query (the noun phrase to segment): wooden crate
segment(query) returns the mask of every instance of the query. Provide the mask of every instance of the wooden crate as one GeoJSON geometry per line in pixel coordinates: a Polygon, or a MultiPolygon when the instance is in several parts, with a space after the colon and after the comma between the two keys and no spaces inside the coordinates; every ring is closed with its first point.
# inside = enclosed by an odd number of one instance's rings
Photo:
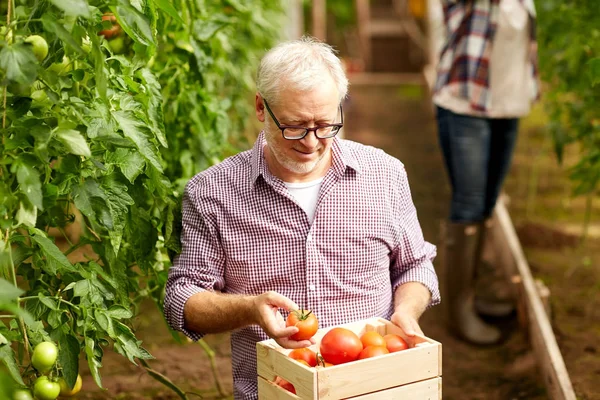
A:
{"type": "MultiPolygon", "coordinates": [[[[426,337],[418,337],[413,348],[394,353],[325,368],[321,367],[309,368],[288,357],[290,350],[282,348],[272,339],[257,343],[257,363],[259,400],[284,399],[384,399],[441,400],[442,344],[426,337]],[[272,383],[277,375],[293,384],[296,390],[295,395],[272,383]]],[[[375,330],[381,334],[394,333],[405,337],[400,329],[387,320],[378,317],[339,326],[350,329],[360,336],[367,331],[375,330]]],[[[319,330],[315,336],[316,342],[310,349],[317,351],[321,338],[331,328],[319,330]]]]}

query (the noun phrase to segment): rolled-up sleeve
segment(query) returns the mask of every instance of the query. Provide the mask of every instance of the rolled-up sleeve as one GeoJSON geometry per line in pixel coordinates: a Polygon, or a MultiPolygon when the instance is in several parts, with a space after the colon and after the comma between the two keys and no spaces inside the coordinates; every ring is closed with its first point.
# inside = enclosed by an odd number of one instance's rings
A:
{"type": "Polygon", "coordinates": [[[198,179],[193,179],[186,187],[184,194],[182,206],[182,228],[181,237],[182,251],[175,259],[173,265],[169,270],[164,303],[164,314],[169,325],[174,329],[182,332],[193,340],[198,340],[205,335],[201,332],[195,332],[185,329],[184,312],[185,303],[194,294],[205,291],[223,290],[224,282],[223,276],[224,266],[224,253],[215,230],[206,212],[200,212],[200,185],[198,179]]]}
{"type": "Polygon", "coordinates": [[[431,294],[431,298],[428,308],[438,304],[441,300],[438,278],[433,265],[433,260],[437,253],[436,247],[424,239],[423,234],[412,199],[406,171],[403,166],[397,176],[397,181],[395,198],[396,202],[396,245],[392,255],[390,270],[390,274],[393,291],[395,292],[398,286],[408,282],[420,282],[428,288],[431,294]]]}

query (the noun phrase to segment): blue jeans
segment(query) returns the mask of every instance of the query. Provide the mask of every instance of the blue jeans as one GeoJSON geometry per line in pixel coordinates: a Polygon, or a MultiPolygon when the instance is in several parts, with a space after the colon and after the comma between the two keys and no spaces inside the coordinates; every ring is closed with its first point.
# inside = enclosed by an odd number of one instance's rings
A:
{"type": "Polygon", "coordinates": [[[454,222],[467,223],[480,222],[491,216],[502,186],[505,177],[509,169],[516,140],[518,127],[518,118],[502,119],[475,117],[458,114],[437,106],[437,116],[439,139],[452,189],[452,195],[450,211],[450,220],[454,222]]]}

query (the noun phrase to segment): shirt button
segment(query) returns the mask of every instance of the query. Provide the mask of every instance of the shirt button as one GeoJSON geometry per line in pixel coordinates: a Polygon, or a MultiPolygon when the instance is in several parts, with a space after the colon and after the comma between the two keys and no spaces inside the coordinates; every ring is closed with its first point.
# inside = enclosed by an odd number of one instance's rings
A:
{"type": "Polygon", "coordinates": [[[311,284],[310,283],[309,288],[311,291],[315,291],[316,287],[314,284],[311,284]]]}

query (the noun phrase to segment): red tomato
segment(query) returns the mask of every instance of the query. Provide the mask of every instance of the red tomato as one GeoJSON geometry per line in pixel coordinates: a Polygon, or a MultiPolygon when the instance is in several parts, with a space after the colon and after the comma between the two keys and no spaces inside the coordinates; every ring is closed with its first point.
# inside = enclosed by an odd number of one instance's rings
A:
{"type": "Polygon", "coordinates": [[[300,361],[301,360],[306,362],[308,366],[313,367],[317,366],[317,356],[315,352],[308,348],[298,348],[300,349],[295,349],[290,352],[289,355],[290,358],[300,361]]]}
{"type": "Polygon", "coordinates": [[[102,16],[102,21],[109,21],[113,24],[111,28],[109,29],[105,29],[99,32],[98,35],[103,35],[106,39],[110,39],[114,37],[118,36],[121,34],[122,30],[121,26],[119,25],[115,16],[111,13],[107,13],[102,16]]]}
{"type": "Polygon", "coordinates": [[[295,326],[299,328],[298,332],[290,337],[293,340],[297,340],[297,341],[310,339],[318,330],[318,319],[311,311],[307,310],[292,310],[289,314],[286,320],[286,326],[295,326]]]}
{"type": "Polygon", "coordinates": [[[335,365],[345,363],[356,360],[363,348],[362,344],[358,336],[353,332],[345,328],[337,327],[327,332],[323,337],[320,344],[320,353],[326,361],[335,365]]]}
{"type": "Polygon", "coordinates": [[[387,349],[392,353],[393,352],[401,351],[407,349],[409,347],[407,343],[403,338],[398,335],[394,334],[386,334],[384,337],[386,344],[387,349]]]}
{"type": "Polygon", "coordinates": [[[363,349],[360,353],[357,359],[361,359],[370,358],[386,354],[389,354],[389,350],[384,346],[368,346],[363,349]]]}
{"type": "Polygon", "coordinates": [[[277,376],[274,382],[277,385],[290,392],[294,394],[296,394],[295,387],[289,382],[280,377],[277,376]]]}
{"type": "Polygon", "coordinates": [[[386,346],[386,342],[382,335],[375,331],[368,331],[363,334],[360,338],[364,348],[368,347],[369,346],[386,346]]]}

